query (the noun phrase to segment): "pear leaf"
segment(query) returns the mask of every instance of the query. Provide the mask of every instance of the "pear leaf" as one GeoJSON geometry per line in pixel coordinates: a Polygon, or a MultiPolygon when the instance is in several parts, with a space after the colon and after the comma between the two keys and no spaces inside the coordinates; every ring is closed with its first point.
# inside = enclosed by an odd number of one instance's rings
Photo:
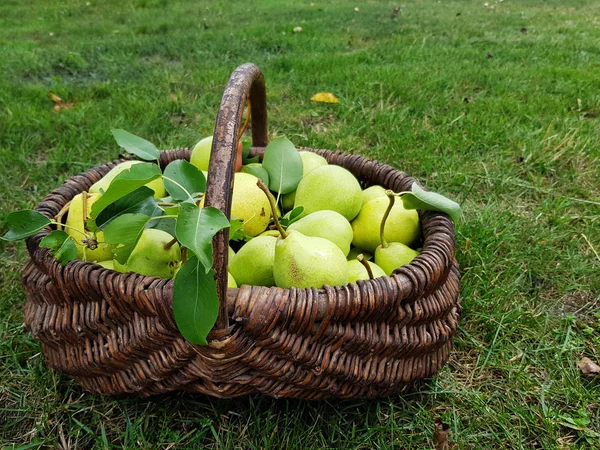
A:
{"type": "Polygon", "coordinates": [[[241,169],[242,172],[248,173],[255,176],[260,179],[268,186],[269,184],[269,175],[267,171],[263,167],[259,165],[244,165],[241,169]]]}
{"type": "Polygon", "coordinates": [[[404,208],[409,209],[416,209],[434,211],[440,211],[448,214],[455,223],[459,220],[462,214],[461,208],[459,204],[437,193],[426,191],[415,182],[412,185],[411,192],[404,193],[401,197],[404,208]]]}
{"type": "Polygon", "coordinates": [[[54,230],[40,241],[40,247],[49,248],[52,255],[64,266],[69,262],[77,258],[78,252],[74,241],[66,232],[59,230],[54,230]]]}
{"type": "Polygon", "coordinates": [[[96,220],[88,219],[85,224],[90,231],[102,230],[116,218],[124,214],[143,214],[148,216],[152,216],[162,214],[163,210],[159,208],[154,198],[154,191],[147,186],[143,186],[117,200],[113,203],[107,206],[98,216],[96,220]]]}
{"type": "Polygon", "coordinates": [[[113,252],[117,261],[122,264],[126,263],[140,238],[148,222],[152,218],[143,214],[134,214],[128,213],[119,216],[110,222],[104,229],[104,238],[106,243],[111,244],[119,245],[113,252]]]}
{"type": "Polygon", "coordinates": [[[214,325],[217,319],[219,303],[214,276],[215,270],[206,271],[196,256],[192,256],[181,267],[175,277],[173,287],[173,309],[175,321],[180,332],[185,339],[194,344],[207,345],[206,337],[214,325]]]}
{"type": "Polygon", "coordinates": [[[269,189],[280,194],[286,194],[296,189],[303,175],[303,167],[302,158],[290,140],[284,137],[280,137],[270,142],[265,149],[262,166],[267,172],[269,176],[269,189]]]}
{"type": "Polygon", "coordinates": [[[134,165],[120,173],[115,177],[107,189],[102,195],[92,206],[90,218],[96,220],[102,211],[117,200],[138,189],[153,180],[160,177],[162,173],[158,165],[150,163],[140,163],[134,165]]]}
{"type": "Polygon", "coordinates": [[[51,223],[50,219],[36,211],[30,210],[21,210],[10,213],[6,216],[4,220],[9,229],[5,235],[0,237],[0,239],[7,241],[15,241],[29,237],[35,234],[51,223]]]}
{"type": "Polygon", "coordinates": [[[212,207],[199,208],[195,204],[189,203],[181,203],[176,226],[176,236],[180,243],[193,252],[204,267],[206,274],[210,270],[213,264],[213,258],[212,237],[219,231],[230,226],[229,222],[225,216],[219,209],[212,207]]]}
{"type": "Polygon", "coordinates": [[[187,161],[183,160],[175,160],[166,167],[164,173],[164,180],[165,189],[170,193],[172,200],[179,201],[187,200],[192,194],[199,193],[204,193],[206,188],[206,179],[203,173],[198,168],[187,161]]]}
{"type": "Polygon", "coordinates": [[[250,158],[249,155],[251,148],[251,143],[249,142],[243,142],[242,159],[242,164],[245,165],[253,163],[258,163],[259,161],[259,157],[257,156],[250,158]]]}
{"type": "Polygon", "coordinates": [[[243,220],[231,218],[230,223],[230,240],[237,241],[245,239],[245,234],[243,228],[243,220]]]}
{"type": "Polygon", "coordinates": [[[160,159],[160,152],[154,144],[146,140],[121,129],[112,129],[111,131],[118,145],[128,152],[133,154],[144,160],[151,161],[160,159]]]}
{"type": "Polygon", "coordinates": [[[298,206],[284,215],[280,220],[280,222],[283,226],[287,227],[301,218],[304,208],[303,206],[298,206]]]}

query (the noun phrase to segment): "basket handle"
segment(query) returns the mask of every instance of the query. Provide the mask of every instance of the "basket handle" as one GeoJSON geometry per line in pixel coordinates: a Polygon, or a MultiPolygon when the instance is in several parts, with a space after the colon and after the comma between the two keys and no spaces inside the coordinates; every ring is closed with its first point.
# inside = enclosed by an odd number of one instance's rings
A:
{"type": "MultiPolygon", "coordinates": [[[[209,165],[205,204],[219,209],[230,219],[237,139],[246,100],[250,98],[251,112],[252,147],[264,147],[268,144],[267,130],[266,88],[263,75],[259,67],[251,63],[247,63],[238,67],[232,74],[224,91],[216,121],[209,165]]],[[[216,325],[217,329],[228,328],[227,294],[229,229],[227,228],[217,233],[213,239],[213,256],[216,275],[217,292],[219,299],[219,310],[216,325]]]]}

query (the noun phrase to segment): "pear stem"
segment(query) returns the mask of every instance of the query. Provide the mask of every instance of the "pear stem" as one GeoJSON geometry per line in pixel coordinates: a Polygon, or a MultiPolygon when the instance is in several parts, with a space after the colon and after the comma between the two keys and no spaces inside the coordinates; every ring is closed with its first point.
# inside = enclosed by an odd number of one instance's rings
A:
{"type": "Polygon", "coordinates": [[[385,224],[390,213],[393,207],[395,200],[395,196],[394,192],[390,190],[386,190],[386,194],[389,199],[389,203],[387,208],[383,216],[380,227],[380,236],[381,244],[383,248],[387,248],[389,245],[385,239],[384,234],[385,224]]]}
{"type": "Polygon", "coordinates": [[[250,120],[251,114],[251,103],[249,97],[247,100],[248,107],[246,119],[244,124],[242,128],[238,134],[237,141],[235,142],[239,142],[247,128],[250,120]]]}
{"type": "Polygon", "coordinates": [[[57,230],[62,230],[63,226],[62,221],[62,219],[64,215],[68,210],[70,206],[71,202],[70,200],[59,212],[55,217],[55,221],[57,222],[57,230]]]}
{"type": "Polygon", "coordinates": [[[368,274],[370,280],[374,279],[374,276],[371,268],[370,265],[366,259],[365,259],[363,254],[359,254],[357,257],[357,259],[365,268],[368,274]]]}
{"type": "Polygon", "coordinates": [[[164,244],[163,247],[165,250],[169,250],[177,241],[177,238],[173,238],[172,240],[164,244]]]}
{"type": "Polygon", "coordinates": [[[275,200],[268,188],[261,179],[258,179],[257,186],[266,194],[270,204],[275,224],[277,228],[281,235],[282,239],[284,239],[289,235],[282,227],[278,219],[276,212],[276,207],[275,200]]]}
{"type": "Polygon", "coordinates": [[[82,193],[82,212],[83,228],[85,232],[87,229],[86,223],[87,215],[87,197],[88,193],[84,190],[82,193]]]}

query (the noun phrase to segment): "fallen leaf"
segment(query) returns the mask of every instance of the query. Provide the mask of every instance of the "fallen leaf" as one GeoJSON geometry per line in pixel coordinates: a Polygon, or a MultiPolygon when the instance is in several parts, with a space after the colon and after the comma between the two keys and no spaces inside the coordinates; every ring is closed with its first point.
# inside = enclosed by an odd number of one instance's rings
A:
{"type": "Polygon", "coordinates": [[[68,103],[64,103],[61,98],[54,94],[55,93],[50,92],[48,97],[52,100],[51,101],[55,103],[53,109],[56,113],[63,109],[68,109],[75,105],[76,99],[73,99],[73,102],[68,103]]]}
{"type": "Polygon", "coordinates": [[[591,360],[590,358],[584,357],[576,364],[581,371],[583,375],[590,376],[596,376],[600,375],[600,366],[591,360]]]}
{"type": "Polygon", "coordinates": [[[312,96],[311,99],[312,101],[328,103],[339,103],[339,99],[334,95],[331,93],[325,92],[321,92],[312,96]]]}
{"type": "Polygon", "coordinates": [[[449,429],[449,425],[444,423],[441,419],[437,418],[434,423],[434,435],[433,439],[434,445],[435,450],[449,450],[450,446],[449,445],[448,437],[449,429]]]}
{"type": "Polygon", "coordinates": [[[358,12],[360,10],[358,9],[360,8],[356,7],[355,6],[354,11],[358,12]]]}
{"type": "Polygon", "coordinates": [[[302,27],[298,26],[296,27],[294,27],[293,30],[294,33],[297,33],[302,31],[302,27]]]}

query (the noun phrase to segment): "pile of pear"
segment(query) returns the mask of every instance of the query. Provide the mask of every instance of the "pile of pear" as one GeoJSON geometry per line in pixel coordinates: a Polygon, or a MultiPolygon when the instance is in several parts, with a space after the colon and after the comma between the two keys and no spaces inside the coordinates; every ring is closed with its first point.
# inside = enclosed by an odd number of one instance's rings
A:
{"type": "MultiPolygon", "coordinates": [[[[322,156],[306,151],[299,152],[304,166],[302,178],[295,191],[280,196],[278,204],[270,191],[253,175],[241,171],[241,149],[238,148],[232,196],[231,217],[243,220],[242,227],[247,240],[243,245],[232,243],[238,250],[236,254],[230,246],[228,257],[229,287],[247,285],[307,288],[329,286],[338,286],[388,275],[417,256],[421,233],[417,211],[404,208],[401,201],[394,201],[395,197],[381,186],[372,186],[363,190],[355,176],[343,167],[330,164],[322,156]],[[304,208],[300,218],[284,228],[277,218],[300,206],[304,208]]],[[[164,278],[173,278],[182,264],[182,249],[176,239],[166,231],[154,228],[146,228],[125,264],[115,261],[113,252],[117,246],[105,244],[102,231],[91,232],[85,227],[93,205],[118,174],[140,162],[128,161],[118,165],[85,192],[79,194],[70,201],[66,223],[66,231],[75,241],[80,259],[97,263],[108,269],[164,278]]],[[[190,162],[207,174],[212,138],[205,138],[194,147],[190,162]]],[[[159,201],[167,196],[162,179],[157,179],[146,185],[154,191],[154,197],[159,201]]]]}
{"type": "Polygon", "coordinates": [[[284,229],[277,219],[279,207],[270,193],[262,186],[264,197],[270,200],[274,223],[269,222],[269,228],[247,242],[236,252],[229,252],[229,274],[237,286],[250,285],[305,288],[343,285],[360,280],[366,280],[388,275],[398,268],[411,262],[419,253],[415,248],[419,244],[421,233],[417,211],[405,209],[401,201],[395,201],[396,196],[380,186],[372,186],[363,190],[355,176],[343,167],[329,164],[326,159],[312,152],[300,151],[303,164],[303,176],[296,190],[281,197],[280,202],[284,214],[300,206],[304,207],[300,218],[284,229]]]}

